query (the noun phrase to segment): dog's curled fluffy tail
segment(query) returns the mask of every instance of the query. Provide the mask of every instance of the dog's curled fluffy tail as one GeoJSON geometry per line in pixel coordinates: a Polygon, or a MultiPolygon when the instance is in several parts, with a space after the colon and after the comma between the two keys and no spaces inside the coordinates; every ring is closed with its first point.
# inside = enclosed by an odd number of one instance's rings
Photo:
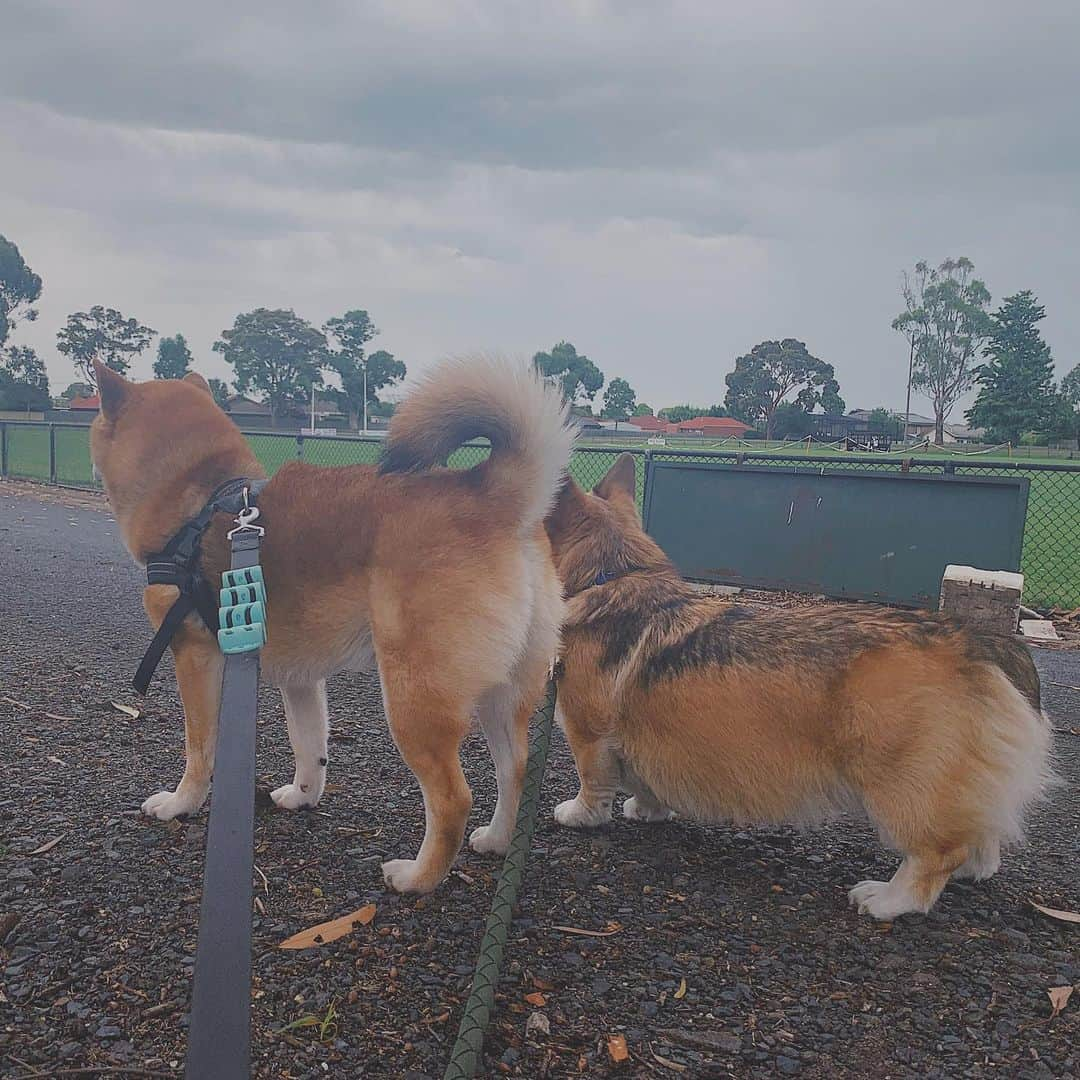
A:
{"type": "Polygon", "coordinates": [[[498,359],[480,357],[443,361],[424,376],[394,413],[380,466],[382,474],[422,471],[445,463],[453,451],[473,438],[487,438],[491,444],[490,458],[476,468],[493,498],[499,500],[526,529],[542,522],[552,505],[568,463],[574,436],[562,395],[530,367],[498,359]]]}

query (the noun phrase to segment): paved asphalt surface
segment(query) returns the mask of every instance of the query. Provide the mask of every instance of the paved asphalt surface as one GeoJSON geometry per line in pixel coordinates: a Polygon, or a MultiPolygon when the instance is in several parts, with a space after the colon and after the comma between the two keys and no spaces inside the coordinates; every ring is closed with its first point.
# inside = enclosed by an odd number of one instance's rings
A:
{"type": "MultiPolygon", "coordinates": [[[[620,821],[598,834],[566,833],[551,822],[551,807],[575,789],[571,759],[560,737],[553,752],[539,831],[510,942],[483,1076],[1021,1077],[1080,1076],[1080,988],[1053,1018],[1048,990],[1080,984],[1080,927],[1038,915],[1028,901],[1080,911],[1080,651],[1036,651],[1064,783],[1033,819],[1029,842],[986,884],[951,884],[932,914],[880,925],[847,909],[844,890],[862,877],[890,874],[895,862],[861,823],[846,821],[805,834],[786,829],[738,830],[680,822],[645,828],[620,821]],[[629,1059],[614,1062],[608,1041],[625,1036],[629,1059]],[[615,931],[605,938],[568,934],[565,927],[615,931]]],[[[164,662],[141,715],[133,720],[110,703],[137,704],[128,683],[149,637],[140,602],[141,578],[120,546],[115,525],[100,498],[0,483],[0,1076],[181,1075],[207,815],[167,824],[141,819],[137,807],[148,794],[175,783],[182,767],[182,725],[170,659],[164,662]]],[[[382,889],[380,859],[412,854],[423,830],[420,792],[388,739],[375,683],[351,675],[332,681],[330,788],[319,811],[290,814],[261,808],[256,831],[254,1074],[260,1077],[440,1076],[468,986],[498,864],[463,851],[456,872],[432,898],[403,900],[382,889]],[[301,953],[277,950],[286,935],[371,902],[375,921],[334,944],[301,953]]],[[[280,703],[264,688],[259,741],[259,786],[269,789],[292,775],[280,703]]],[[[465,766],[476,796],[475,820],[491,809],[495,789],[483,743],[474,736],[465,745],[465,766]]]]}

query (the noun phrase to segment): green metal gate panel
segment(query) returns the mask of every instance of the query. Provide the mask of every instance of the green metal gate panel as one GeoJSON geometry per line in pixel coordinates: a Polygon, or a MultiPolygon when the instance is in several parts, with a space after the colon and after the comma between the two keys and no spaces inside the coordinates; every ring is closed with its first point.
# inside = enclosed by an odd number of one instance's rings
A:
{"type": "Polygon", "coordinates": [[[706,464],[674,461],[649,461],[644,518],[646,528],[685,575],[692,580],[814,593],[915,607],[936,607],[944,568],[951,563],[996,570],[1019,570],[1029,486],[1028,478],[938,476],[706,464]]]}

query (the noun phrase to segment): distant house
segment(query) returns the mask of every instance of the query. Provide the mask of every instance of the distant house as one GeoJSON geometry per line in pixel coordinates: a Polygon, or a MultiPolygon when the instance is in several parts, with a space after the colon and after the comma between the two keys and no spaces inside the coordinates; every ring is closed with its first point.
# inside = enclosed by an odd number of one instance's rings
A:
{"type": "Polygon", "coordinates": [[[624,432],[628,434],[641,434],[645,429],[637,424],[637,418],[633,418],[629,420],[617,420],[601,419],[600,423],[600,427],[606,430],[624,432]]]}
{"type": "Polygon", "coordinates": [[[945,424],[944,429],[945,441],[952,441],[958,443],[980,443],[985,441],[987,434],[986,430],[982,428],[972,428],[962,425],[945,424]]]}
{"type": "Polygon", "coordinates": [[[225,399],[224,410],[237,419],[248,417],[268,417],[272,414],[269,404],[256,401],[240,394],[234,394],[225,399]]]}
{"type": "Polygon", "coordinates": [[[640,430],[651,433],[667,433],[673,426],[667,421],[660,419],[653,415],[642,415],[633,417],[630,422],[640,430]]]}
{"type": "Polygon", "coordinates": [[[714,438],[742,437],[752,427],[732,417],[718,417],[702,416],[688,420],[675,425],[675,429],[679,434],[708,436],[714,438]]]}
{"type": "MultiPolygon", "coordinates": [[[[986,430],[979,428],[970,428],[964,425],[945,423],[943,430],[943,442],[948,443],[962,443],[981,442],[986,436],[986,430]]],[[[907,417],[908,432],[910,436],[918,440],[925,439],[934,440],[936,425],[934,419],[919,415],[911,412],[907,417]]],[[[900,420],[904,420],[904,413],[899,413],[900,420]]]]}
{"type": "Polygon", "coordinates": [[[100,411],[100,398],[97,394],[86,397],[77,396],[71,399],[68,405],[69,409],[75,411],[97,412],[100,411]]]}
{"type": "Polygon", "coordinates": [[[928,437],[932,439],[935,433],[935,422],[933,418],[929,418],[915,413],[901,413],[897,414],[900,420],[906,423],[906,430],[912,438],[920,439],[928,437]]]}

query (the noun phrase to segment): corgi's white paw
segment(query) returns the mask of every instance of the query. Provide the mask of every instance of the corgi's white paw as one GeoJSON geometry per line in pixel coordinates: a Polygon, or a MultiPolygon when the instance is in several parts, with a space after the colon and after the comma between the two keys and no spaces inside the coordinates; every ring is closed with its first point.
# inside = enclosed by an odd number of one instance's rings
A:
{"type": "Polygon", "coordinates": [[[980,881],[993,876],[1000,867],[1001,859],[1000,842],[994,839],[975,850],[965,863],[953,873],[956,878],[965,878],[980,881]]]}
{"type": "Polygon", "coordinates": [[[511,837],[504,830],[496,829],[490,824],[475,829],[471,834],[469,840],[469,847],[477,853],[503,855],[508,851],[511,837]]]}
{"type": "Polygon", "coordinates": [[[554,816],[557,823],[570,828],[584,828],[597,827],[609,823],[611,819],[611,801],[605,801],[597,807],[591,807],[581,801],[580,796],[556,805],[554,816]]]}
{"type": "Polygon", "coordinates": [[[860,914],[868,914],[879,920],[890,921],[906,913],[922,912],[923,908],[914,899],[903,886],[898,886],[892,881],[888,882],[867,880],[857,884],[848,893],[849,903],[857,908],[860,914]]]}
{"type": "Polygon", "coordinates": [[[628,820],[654,823],[669,821],[676,817],[676,812],[654,801],[640,799],[636,796],[630,796],[624,803],[622,809],[623,816],[628,820]]]}

